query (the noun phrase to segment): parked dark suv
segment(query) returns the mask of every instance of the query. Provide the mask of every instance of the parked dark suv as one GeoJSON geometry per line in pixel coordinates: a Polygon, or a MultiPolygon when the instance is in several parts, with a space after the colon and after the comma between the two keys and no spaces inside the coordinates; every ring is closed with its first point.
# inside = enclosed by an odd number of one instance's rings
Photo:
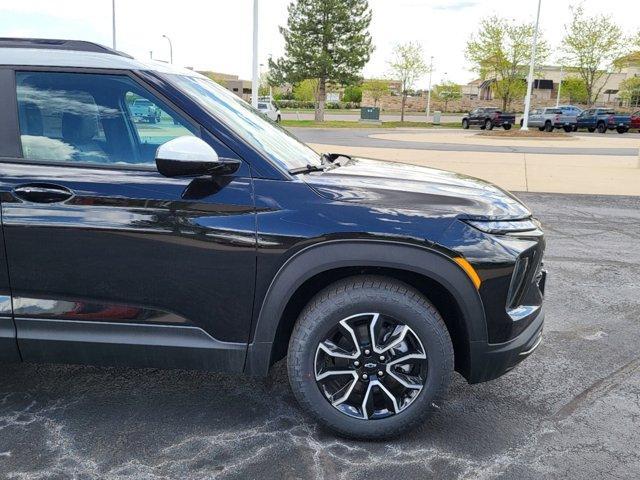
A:
{"type": "Polygon", "coordinates": [[[329,154],[319,155],[230,92],[194,72],[162,64],[140,62],[99,45],[70,41],[0,39],[0,194],[2,226],[0,241],[0,358],[6,361],[49,362],[203,369],[266,376],[271,365],[286,357],[292,390],[304,409],[341,434],[365,439],[392,436],[423,421],[434,401],[445,393],[454,368],[471,383],[487,381],[506,373],[540,344],[543,322],[543,233],[529,210],[512,195],[484,181],[435,169],[329,154]],[[158,123],[137,122],[127,99],[145,98],[161,112],[158,123]]]}

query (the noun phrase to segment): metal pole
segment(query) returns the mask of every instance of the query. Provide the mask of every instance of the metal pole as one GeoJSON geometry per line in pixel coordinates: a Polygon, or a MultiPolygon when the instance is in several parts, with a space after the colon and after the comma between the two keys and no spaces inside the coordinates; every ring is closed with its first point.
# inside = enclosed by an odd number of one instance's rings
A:
{"type": "Polygon", "coordinates": [[[538,0],[538,7],[531,55],[529,72],[528,79],[527,94],[525,102],[525,107],[523,123],[521,130],[528,131],[528,119],[531,103],[531,97],[533,85],[533,81],[536,51],[537,47],[537,42],[538,30],[541,6],[541,0],[538,0]]]}
{"type": "Polygon", "coordinates": [[[116,17],[115,0],[112,0],[112,47],[115,51],[116,47],[116,17]]]}
{"type": "Polygon", "coordinates": [[[259,65],[258,58],[258,0],[254,0],[253,9],[253,52],[252,75],[252,91],[251,102],[254,108],[257,108],[258,104],[259,77],[258,66],[259,65]]]}
{"type": "Polygon", "coordinates": [[[561,93],[561,87],[563,79],[563,66],[561,66],[560,73],[560,81],[558,85],[557,100],[556,104],[556,108],[560,107],[559,106],[561,93]]]}
{"type": "Polygon", "coordinates": [[[163,35],[163,38],[165,38],[168,40],[170,53],[170,63],[173,64],[173,60],[172,45],[171,39],[166,35],[163,35]]]}
{"type": "Polygon", "coordinates": [[[434,57],[432,55],[430,58],[429,76],[428,95],[427,101],[426,118],[427,122],[429,121],[430,111],[431,92],[432,86],[433,61],[434,57]]]}

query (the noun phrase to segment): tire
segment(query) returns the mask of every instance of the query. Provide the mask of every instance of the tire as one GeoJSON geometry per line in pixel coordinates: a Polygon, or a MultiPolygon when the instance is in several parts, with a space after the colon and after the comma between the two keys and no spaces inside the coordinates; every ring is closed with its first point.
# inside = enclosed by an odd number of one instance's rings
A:
{"type": "Polygon", "coordinates": [[[503,126],[504,130],[508,131],[509,130],[513,127],[512,126],[511,124],[504,124],[503,126]]]}
{"type": "Polygon", "coordinates": [[[467,119],[463,119],[462,122],[462,128],[466,130],[467,129],[469,129],[469,121],[467,119]]]}
{"type": "Polygon", "coordinates": [[[493,130],[494,126],[492,121],[490,119],[486,119],[488,120],[485,120],[484,127],[485,130],[489,130],[489,131],[493,130]]]}
{"type": "Polygon", "coordinates": [[[589,131],[587,132],[591,133],[595,132],[596,129],[592,127],[590,127],[586,129],[589,131]]]}
{"type": "Polygon", "coordinates": [[[578,130],[578,126],[577,125],[573,125],[572,127],[572,131],[575,132],[579,131],[578,130]]]}
{"type": "Polygon", "coordinates": [[[597,127],[596,128],[597,132],[601,134],[605,134],[607,132],[607,128],[605,124],[603,123],[598,123],[597,127]]]}
{"type": "Polygon", "coordinates": [[[276,123],[281,123],[281,115],[278,115],[276,119],[276,123]]]}
{"type": "MultiPolygon", "coordinates": [[[[346,437],[361,439],[380,439],[393,437],[422,424],[430,412],[432,404],[446,393],[454,368],[454,354],[451,340],[441,316],[431,303],[417,291],[402,282],[380,276],[358,276],[344,279],[329,286],[315,296],[303,310],[296,323],[289,343],[287,363],[289,379],[294,394],[301,406],[323,425],[346,437]],[[344,347],[342,351],[350,350],[360,360],[361,371],[354,370],[357,361],[327,355],[325,349],[320,347],[336,331],[343,340],[350,337],[340,325],[344,322],[369,322],[363,330],[368,333],[372,322],[378,329],[378,339],[382,328],[392,318],[410,329],[403,337],[397,359],[407,355],[409,345],[422,347],[425,358],[412,360],[425,363],[428,368],[419,363],[409,368],[424,368],[422,377],[404,377],[414,379],[419,378],[423,385],[421,390],[406,388],[396,382],[391,363],[386,366],[382,360],[364,346],[344,347]],[[352,381],[350,375],[327,376],[332,382],[341,377],[345,385],[335,391],[341,395],[334,403],[343,402],[336,406],[331,403],[325,390],[321,390],[318,375],[318,359],[323,370],[327,360],[336,363],[331,365],[341,371],[345,368],[356,371],[352,381]],[[402,410],[392,413],[400,403],[397,398],[391,408],[388,394],[396,387],[413,395],[409,403],[402,410]],[[387,404],[380,414],[375,404],[363,409],[361,398],[367,399],[370,392],[372,398],[380,407],[380,399],[387,404]],[[348,402],[358,407],[346,409],[349,415],[338,408],[348,402]],[[362,370],[372,373],[367,380],[361,376],[362,370]],[[338,362],[353,362],[349,367],[337,366],[338,362]],[[386,397],[379,384],[388,385],[386,397]],[[377,314],[382,321],[370,321],[377,314]],[[346,399],[341,399],[346,389],[346,399]]],[[[354,329],[347,345],[357,345],[354,329]]],[[[384,354],[390,356],[389,363],[397,351],[392,348],[384,354]]],[[[382,340],[374,349],[389,348],[382,340]]],[[[392,345],[397,337],[391,340],[392,345]]]]}
{"type": "Polygon", "coordinates": [[[550,121],[546,121],[548,122],[545,122],[544,129],[545,132],[553,132],[554,128],[550,121]]]}
{"type": "Polygon", "coordinates": [[[616,129],[617,133],[622,134],[627,133],[628,131],[628,129],[623,127],[617,127],[616,129]]]}
{"type": "Polygon", "coordinates": [[[566,133],[569,133],[573,131],[573,130],[572,126],[568,125],[565,125],[563,128],[566,133]]]}
{"type": "Polygon", "coordinates": [[[539,127],[538,126],[538,130],[541,131],[541,132],[545,130],[545,127],[543,126],[539,127]]]}

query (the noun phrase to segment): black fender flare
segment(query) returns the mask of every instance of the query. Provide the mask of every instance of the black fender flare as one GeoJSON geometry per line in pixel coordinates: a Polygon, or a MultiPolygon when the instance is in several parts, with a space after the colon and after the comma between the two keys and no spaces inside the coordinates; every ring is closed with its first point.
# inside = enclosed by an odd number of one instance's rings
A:
{"type": "Polygon", "coordinates": [[[383,267],[409,271],[423,275],[440,284],[450,292],[457,301],[466,329],[469,342],[487,342],[487,331],[483,305],[478,292],[466,273],[448,256],[436,250],[407,243],[381,240],[334,240],[311,245],[292,255],[281,267],[270,284],[258,314],[252,341],[248,347],[245,372],[254,375],[266,375],[271,363],[272,347],[282,315],[291,297],[302,284],[317,274],[334,269],[346,267],[383,267]]]}

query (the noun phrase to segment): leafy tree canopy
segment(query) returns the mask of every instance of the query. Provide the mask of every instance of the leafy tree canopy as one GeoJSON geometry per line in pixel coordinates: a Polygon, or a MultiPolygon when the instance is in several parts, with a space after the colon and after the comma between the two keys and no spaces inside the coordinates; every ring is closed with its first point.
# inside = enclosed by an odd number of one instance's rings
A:
{"type": "MultiPolygon", "coordinates": [[[[495,94],[497,98],[501,99],[503,104],[502,108],[506,110],[514,99],[522,98],[526,92],[526,83],[522,92],[523,79],[527,79],[535,28],[533,24],[519,24],[497,16],[492,16],[481,20],[477,33],[471,36],[466,47],[466,56],[483,79],[496,79],[495,94]]],[[[538,37],[535,62],[537,66],[541,65],[548,56],[549,48],[539,31],[538,37]]]]}

